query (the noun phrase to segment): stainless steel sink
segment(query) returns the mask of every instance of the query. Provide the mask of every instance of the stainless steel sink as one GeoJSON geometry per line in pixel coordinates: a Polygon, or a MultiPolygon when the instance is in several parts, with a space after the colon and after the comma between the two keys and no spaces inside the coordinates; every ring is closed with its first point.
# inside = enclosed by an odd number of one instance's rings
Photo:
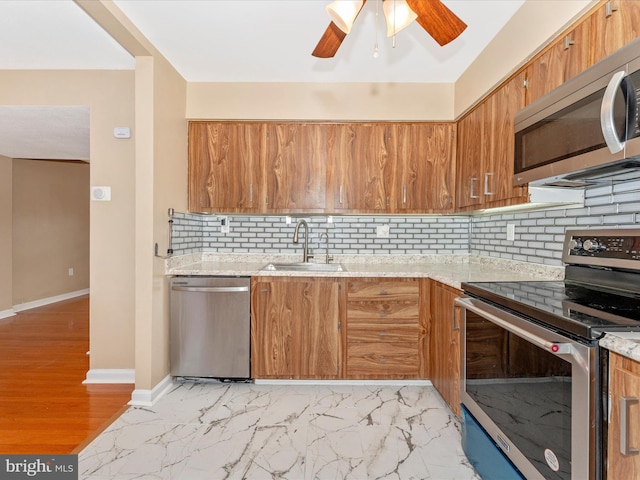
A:
{"type": "Polygon", "coordinates": [[[341,272],[347,270],[340,264],[300,263],[270,263],[262,268],[262,270],[271,271],[293,271],[316,272],[341,272]]]}

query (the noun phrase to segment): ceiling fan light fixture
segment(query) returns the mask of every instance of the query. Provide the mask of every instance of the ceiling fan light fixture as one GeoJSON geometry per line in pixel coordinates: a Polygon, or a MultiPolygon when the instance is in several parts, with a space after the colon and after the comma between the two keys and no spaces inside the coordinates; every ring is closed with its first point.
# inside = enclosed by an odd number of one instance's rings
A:
{"type": "Polygon", "coordinates": [[[363,6],[364,0],[335,0],[325,8],[332,22],[336,24],[344,33],[348,34],[350,31],[355,19],[363,6]]]}
{"type": "Polygon", "coordinates": [[[387,36],[389,37],[393,36],[400,31],[405,28],[419,16],[410,8],[405,0],[383,0],[383,10],[387,26],[387,36]]]}

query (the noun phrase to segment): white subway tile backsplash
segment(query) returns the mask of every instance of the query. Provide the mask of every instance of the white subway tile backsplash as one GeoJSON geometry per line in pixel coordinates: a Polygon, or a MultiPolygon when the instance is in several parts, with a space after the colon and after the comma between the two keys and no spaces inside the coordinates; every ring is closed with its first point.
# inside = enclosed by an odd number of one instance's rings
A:
{"type": "Polygon", "coordinates": [[[333,223],[327,223],[327,216],[310,217],[292,217],[292,224],[286,224],[284,216],[229,216],[230,233],[220,233],[220,222],[217,216],[176,213],[174,217],[173,247],[176,254],[203,252],[234,253],[301,253],[303,246],[292,244],[292,238],[296,222],[301,218],[308,222],[310,228],[309,245],[318,255],[324,251],[325,243],[319,239],[321,233],[329,233],[330,254],[412,255],[419,254],[472,254],[552,265],[561,265],[562,244],[565,230],[575,228],[591,228],[640,227],[640,203],[638,199],[640,185],[640,181],[618,185],[593,188],[586,191],[586,206],[581,208],[544,210],[469,217],[465,216],[332,216],[333,223]],[[386,224],[390,226],[389,238],[377,238],[376,227],[386,224]],[[507,223],[515,224],[515,241],[506,240],[507,223]]]}

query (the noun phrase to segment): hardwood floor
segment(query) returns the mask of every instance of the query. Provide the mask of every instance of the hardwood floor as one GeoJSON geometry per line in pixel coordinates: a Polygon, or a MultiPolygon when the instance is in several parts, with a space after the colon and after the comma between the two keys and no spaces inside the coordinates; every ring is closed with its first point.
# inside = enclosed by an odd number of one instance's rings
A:
{"type": "Polygon", "coordinates": [[[130,399],[134,386],[130,384],[118,385],[82,385],[90,364],[87,352],[89,348],[89,296],[85,296],[21,312],[14,316],[0,320],[0,453],[6,454],[75,453],[114,419],[124,408],[130,399]]]}

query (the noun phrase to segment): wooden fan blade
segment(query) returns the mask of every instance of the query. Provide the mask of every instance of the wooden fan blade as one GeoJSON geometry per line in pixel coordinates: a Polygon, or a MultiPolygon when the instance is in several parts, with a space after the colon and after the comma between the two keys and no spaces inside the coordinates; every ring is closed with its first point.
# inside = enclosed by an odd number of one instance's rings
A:
{"type": "Polygon", "coordinates": [[[408,5],[418,16],[417,21],[422,27],[430,35],[442,46],[443,46],[455,39],[466,29],[467,25],[439,0],[406,0],[408,5]]]}
{"type": "Polygon", "coordinates": [[[335,55],[346,35],[335,23],[331,22],[325,31],[323,35],[312,53],[313,56],[320,58],[330,58],[335,55]]]}
{"type": "MultiPolygon", "coordinates": [[[[334,22],[331,22],[329,26],[325,31],[319,42],[312,53],[313,56],[320,58],[329,58],[333,57],[339,48],[347,34],[340,29],[334,22]]],[[[354,22],[357,17],[362,10],[362,8],[367,0],[363,0],[360,9],[354,18],[354,22]]]]}

